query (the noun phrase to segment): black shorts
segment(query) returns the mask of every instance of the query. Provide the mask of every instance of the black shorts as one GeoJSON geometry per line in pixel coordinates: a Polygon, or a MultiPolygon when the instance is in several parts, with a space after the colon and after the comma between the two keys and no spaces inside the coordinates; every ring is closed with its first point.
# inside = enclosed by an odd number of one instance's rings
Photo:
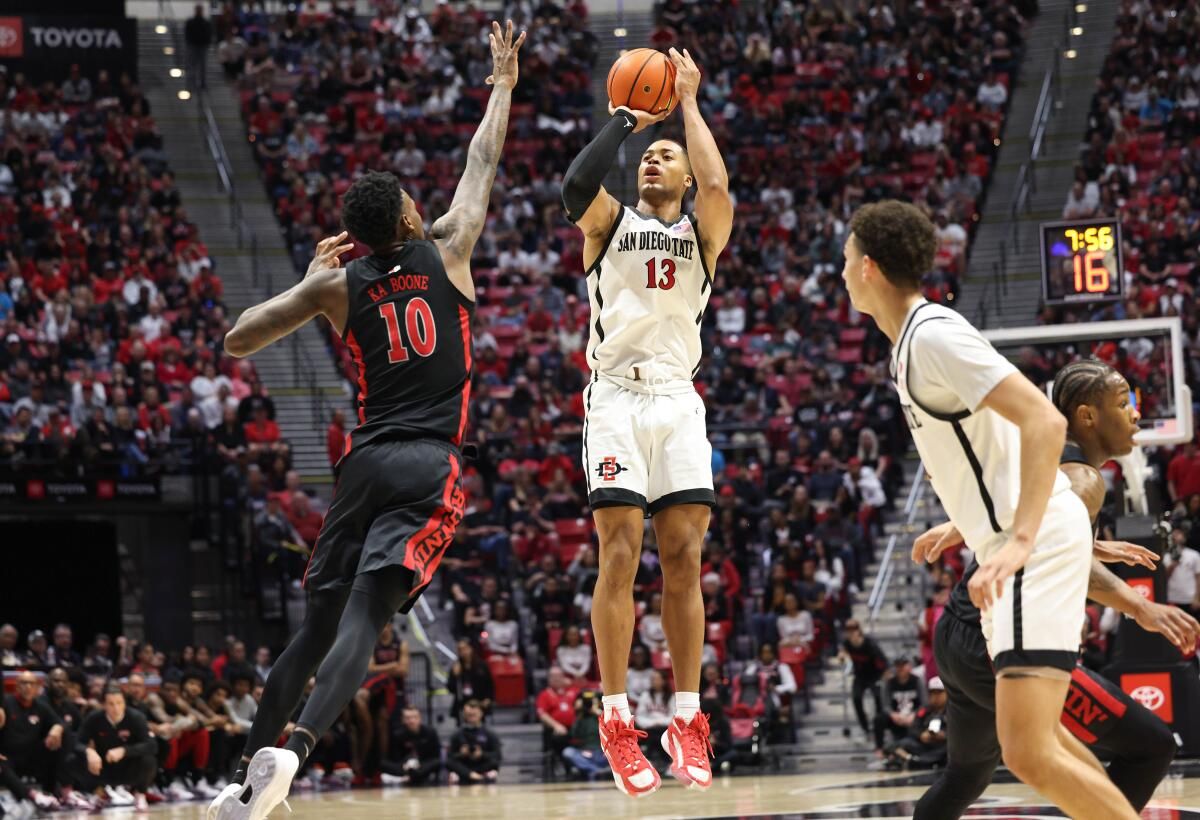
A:
{"type": "MultiPolygon", "coordinates": [[[[999,758],[1000,748],[995,726],[995,676],[979,624],[968,623],[950,615],[943,615],[936,626],[934,643],[939,675],[946,687],[949,698],[948,730],[951,759],[956,757],[955,738],[961,739],[966,749],[959,756],[999,758]]],[[[1078,666],[1073,669],[1061,723],[1080,740],[1100,751],[1115,754],[1128,751],[1128,739],[1110,737],[1120,724],[1154,727],[1162,722],[1121,690],[1119,686],[1094,671],[1078,666]]]]}
{"type": "Polygon", "coordinates": [[[406,613],[429,584],[463,516],[465,500],[461,484],[461,453],[452,444],[434,438],[408,441],[377,441],[352,449],[338,464],[334,498],[309,560],[303,584],[309,590],[325,590],[351,585],[357,575],[400,565],[413,572],[412,591],[400,610],[406,613]]]}

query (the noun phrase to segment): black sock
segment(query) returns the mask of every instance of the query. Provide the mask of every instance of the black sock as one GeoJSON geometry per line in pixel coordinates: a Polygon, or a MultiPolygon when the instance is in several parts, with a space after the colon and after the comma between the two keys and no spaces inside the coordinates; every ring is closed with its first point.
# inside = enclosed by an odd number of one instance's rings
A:
{"type": "Polygon", "coordinates": [[[231,782],[240,785],[244,785],[246,780],[247,773],[250,757],[243,756],[239,761],[231,782]]]}
{"type": "Polygon", "coordinates": [[[299,760],[298,770],[303,767],[309,756],[315,747],[316,741],[316,736],[314,732],[306,727],[297,725],[283,748],[296,754],[299,760]]]}

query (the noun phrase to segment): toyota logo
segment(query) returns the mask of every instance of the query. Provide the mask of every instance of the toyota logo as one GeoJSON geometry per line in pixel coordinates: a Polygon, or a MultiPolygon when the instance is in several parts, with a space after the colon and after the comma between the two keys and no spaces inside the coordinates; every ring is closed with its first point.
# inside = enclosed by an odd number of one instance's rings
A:
{"type": "Polygon", "coordinates": [[[10,27],[6,26],[0,26],[0,49],[10,49],[17,45],[17,41],[19,36],[17,31],[10,27]]]}
{"type": "Polygon", "coordinates": [[[1130,697],[1151,711],[1157,711],[1165,703],[1165,696],[1163,692],[1160,688],[1148,685],[1144,685],[1136,688],[1130,693],[1130,697]]]}

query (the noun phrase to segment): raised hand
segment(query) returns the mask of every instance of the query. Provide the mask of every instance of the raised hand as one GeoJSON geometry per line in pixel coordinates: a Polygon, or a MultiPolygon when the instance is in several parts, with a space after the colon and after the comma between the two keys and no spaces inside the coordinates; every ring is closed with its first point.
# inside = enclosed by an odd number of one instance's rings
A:
{"type": "Polygon", "coordinates": [[[492,22],[493,31],[488,35],[493,58],[493,72],[486,80],[487,85],[505,85],[511,89],[516,85],[518,78],[518,52],[526,37],[526,32],[522,31],[514,43],[513,37],[514,31],[513,22],[509,19],[503,32],[497,21],[492,22]]]}
{"type": "Polygon", "coordinates": [[[675,91],[679,100],[695,99],[698,95],[701,73],[687,49],[680,53],[676,48],[670,48],[668,55],[675,67],[676,71],[675,91]]]}
{"type": "Polygon", "coordinates": [[[317,244],[314,257],[309,266],[306,275],[310,275],[324,269],[335,269],[341,266],[340,256],[352,250],[354,246],[352,242],[346,242],[348,234],[345,230],[337,235],[326,238],[317,244]]]}
{"type": "Polygon", "coordinates": [[[1104,541],[1098,540],[1094,542],[1093,555],[1103,563],[1123,563],[1130,566],[1141,565],[1153,571],[1156,567],[1156,562],[1160,556],[1146,548],[1139,545],[1123,541],[1104,541]]]}

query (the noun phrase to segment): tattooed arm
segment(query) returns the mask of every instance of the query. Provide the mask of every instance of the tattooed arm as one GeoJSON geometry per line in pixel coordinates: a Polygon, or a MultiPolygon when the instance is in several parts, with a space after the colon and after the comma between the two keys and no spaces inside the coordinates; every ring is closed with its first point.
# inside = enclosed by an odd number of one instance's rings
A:
{"type": "Polygon", "coordinates": [[[493,73],[487,80],[493,87],[485,115],[470,144],[465,169],[448,211],[433,224],[430,236],[439,248],[450,279],[465,296],[474,300],[474,287],[469,265],[472,252],[485,223],[492,187],[507,131],[513,90],[518,78],[517,53],[526,36],[524,31],[513,41],[513,23],[509,20],[503,33],[498,23],[493,22],[493,31],[489,36],[494,64],[493,73]]]}
{"type": "Polygon", "coordinates": [[[344,329],[348,310],[348,300],[344,269],[340,267],[340,255],[352,249],[353,245],[347,242],[347,232],[321,240],[304,278],[290,289],[244,311],[233,328],[225,335],[224,348],[228,354],[238,358],[248,356],[296,330],[318,315],[325,315],[340,335],[344,329]]]}
{"type": "Polygon", "coordinates": [[[1184,652],[1195,646],[1200,630],[1200,623],[1181,609],[1148,601],[1121,579],[1110,571],[1098,559],[1093,559],[1089,581],[1088,598],[1132,617],[1146,631],[1160,633],[1184,652]]]}

